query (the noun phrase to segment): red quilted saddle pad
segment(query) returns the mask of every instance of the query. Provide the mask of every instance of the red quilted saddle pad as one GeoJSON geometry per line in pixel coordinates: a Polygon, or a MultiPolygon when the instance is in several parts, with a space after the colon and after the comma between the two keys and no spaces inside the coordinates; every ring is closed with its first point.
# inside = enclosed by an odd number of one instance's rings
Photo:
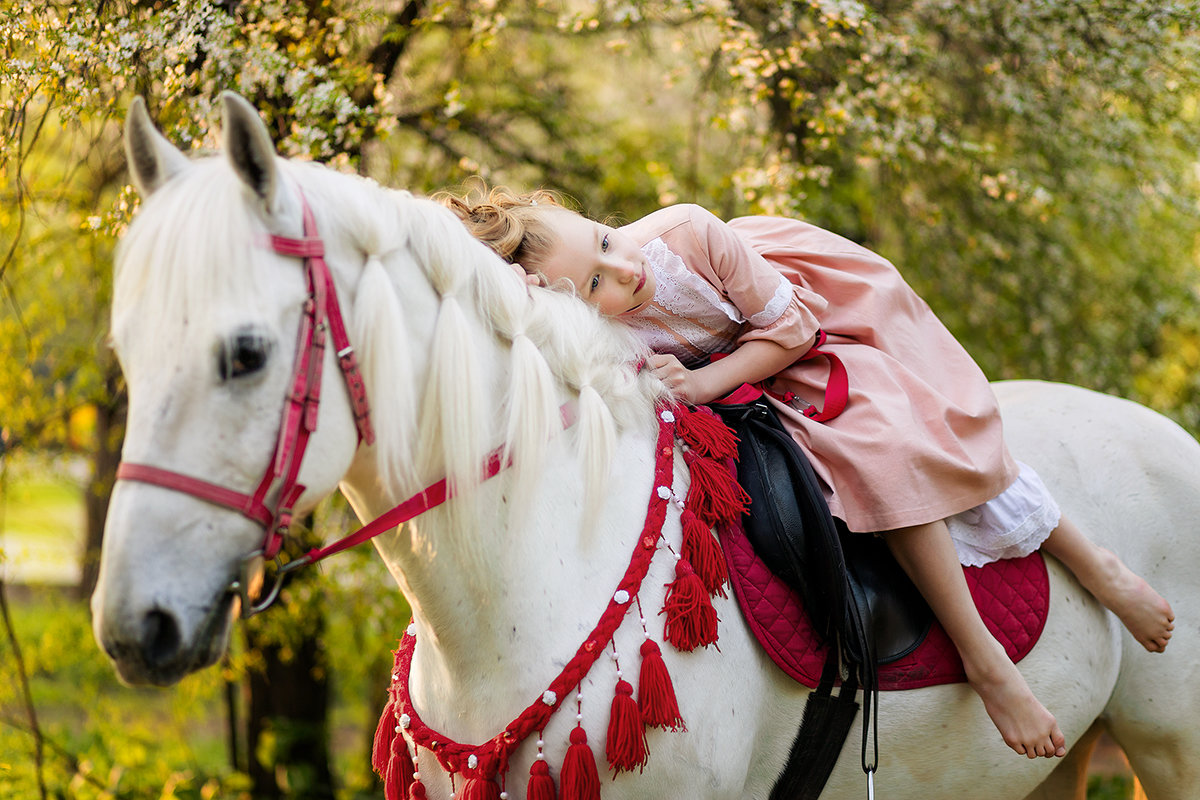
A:
{"type": "MultiPolygon", "coordinates": [[[[720,535],[729,568],[730,581],[742,612],[762,647],[785,673],[810,688],[817,687],[827,650],[817,639],[797,594],[771,572],[758,557],[739,526],[729,526],[720,535]]],[[[968,586],[986,624],[1016,663],[1031,651],[1044,627],[1049,605],[1049,579],[1040,551],[1022,558],[999,561],[983,567],[963,567],[968,586]]],[[[922,644],[912,653],[879,669],[880,690],[898,690],[965,681],[962,663],[952,642],[936,620],[922,644]]]]}

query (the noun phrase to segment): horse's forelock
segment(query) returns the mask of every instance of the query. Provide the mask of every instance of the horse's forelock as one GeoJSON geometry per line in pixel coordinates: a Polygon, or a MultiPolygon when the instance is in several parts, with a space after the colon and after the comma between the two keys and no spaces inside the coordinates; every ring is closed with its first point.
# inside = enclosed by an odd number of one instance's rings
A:
{"type": "Polygon", "coordinates": [[[168,363],[177,358],[179,349],[194,346],[209,347],[219,327],[232,319],[254,320],[260,298],[273,287],[266,286],[266,271],[258,267],[270,253],[256,244],[263,232],[261,221],[245,210],[241,187],[222,160],[213,158],[197,161],[154,194],[138,213],[119,245],[114,278],[113,337],[143,350],[148,363],[168,363]]]}

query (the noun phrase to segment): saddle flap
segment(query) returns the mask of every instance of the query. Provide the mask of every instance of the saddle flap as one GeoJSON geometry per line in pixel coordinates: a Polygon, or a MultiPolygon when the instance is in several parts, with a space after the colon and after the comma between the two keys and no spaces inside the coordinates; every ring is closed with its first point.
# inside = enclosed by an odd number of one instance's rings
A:
{"type": "Polygon", "coordinates": [[[713,405],[714,409],[738,436],[738,477],[751,500],[749,514],[742,519],[746,537],[767,567],[800,595],[811,623],[825,641],[839,640],[855,664],[886,663],[914,650],[929,629],[933,616],[924,600],[878,538],[849,532],[842,522],[831,517],[820,482],[803,452],[782,425],[772,407],[762,399],[735,405],[713,405]]]}

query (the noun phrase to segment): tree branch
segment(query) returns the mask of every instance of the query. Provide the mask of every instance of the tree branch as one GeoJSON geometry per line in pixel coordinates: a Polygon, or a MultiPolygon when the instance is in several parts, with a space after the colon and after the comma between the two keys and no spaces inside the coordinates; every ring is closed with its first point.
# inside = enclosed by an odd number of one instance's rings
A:
{"type": "MultiPolygon", "coordinates": [[[[31,691],[27,669],[11,617],[7,600],[6,583],[0,576],[0,612],[16,666],[24,704],[24,709],[28,722],[28,729],[34,739],[34,756],[35,772],[41,800],[47,800],[48,794],[44,771],[44,757],[45,739],[40,727],[31,691]]],[[[6,470],[0,466],[0,490],[4,489],[6,470]]]]}
{"type": "MultiPolygon", "coordinates": [[[[383,31],[379,40],[366,56],[365,61],[371,65],[373,74],[382,74],[385,80],[390,78],[402,56],[408,47],[415,24],[424,10],[425,0],[408,0],[383,31]]],[[[361,108],[369,105],[373,99],[374,85],[370,80],[351,89],[350,95],[354,103],[361,108]]]]}

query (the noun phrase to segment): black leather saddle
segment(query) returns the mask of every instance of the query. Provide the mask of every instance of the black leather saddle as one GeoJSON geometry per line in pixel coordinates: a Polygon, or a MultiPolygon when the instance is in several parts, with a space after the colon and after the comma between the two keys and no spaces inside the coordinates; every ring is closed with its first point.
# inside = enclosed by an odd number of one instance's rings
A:
{"type": "Polygon", "coordinates": [[[780,578],[799,593],[815,629],[829,642],[839,638],[854,662],[864,663],[872,652],[875,664],[885,664],[910,654],[928,634],[934,615],[879,536],[850,532],[842,521],[832,518],[819,482],[806,456],[783,427],[771,405],[764,399],[747,404],[709,406],[733,429],[739,440],[739,480],[752,501],[743,522],[745,533],[760,558],[780,578]],[[866,642],[855,643],[855,618],[860,618],[866,642]]]}

